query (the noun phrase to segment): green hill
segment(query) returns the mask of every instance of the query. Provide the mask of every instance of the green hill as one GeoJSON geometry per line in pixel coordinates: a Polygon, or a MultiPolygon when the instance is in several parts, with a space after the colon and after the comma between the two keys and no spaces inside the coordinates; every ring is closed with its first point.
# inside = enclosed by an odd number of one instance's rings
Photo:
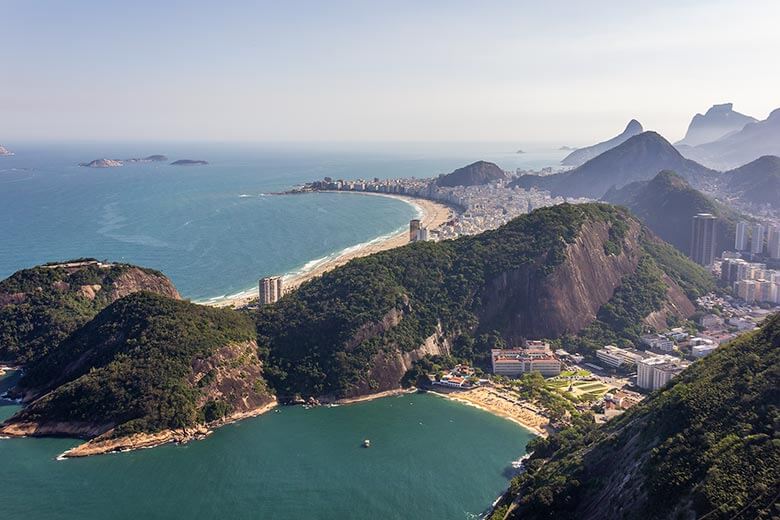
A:
{"type": "Polygon", "coordinates": [[[19,271],[0,283],[0,361],[18,364],[23,364],[35,361],[57,346],[67,335],[88,321],[110,303],[131,293],[143,290],[155,292],[174,298],[179,298],[178,292],[170,281],[159,272],[126,264],[102,263],[92,259],[81,259],[55,264],[49,264],[19,271]]]}
{"type": "Polygon", "coordinates": [[[510,488],[497,506],[491,519],[578,519],[633,518],[653,519],[686,518],[731,519],[776,518],[780,492],[780,326],[780,315],[773,315],[758,331],[744,335],[688,368],[668,386],[655,393],[646,401],[599,428],[582,419],[578,424],[547,439],[538,439],[529,446],[534,452],[527,463],[527,471],[513,480],[510,488]]]}
{"type": "Polygon", "coordinates": [[[707,274],[643,228],[626,210],[602,204],[563,205],[538,210],[516,219],[497,230],[455,240],[436,243],[423,242],[355,260],[308,283],[271,306],[263,307],[258,316],[258,341],[266,362],[268,380],[282,397],[301,395],[348,397],[396,388],[414,361],[426,355],[451,355],[478,362],[485,361],[489,346],[498,342],[517,343],[524,338],[551,338],[587,331],[591,343],[613,336],[634,340],[643,329],[666,325],[666,320],[688,317],[694,310],[689,298],[709,289],[712,283],[707,274]],[[653,313],[655,322],[642,321],[653,313]]]}
{"type": "Polygon", "coordinates": [[[145,292],[132,294],[113,303],[62,342],[59,348],[40,359],[28,369],[17,388],[31,403],[3,424],[0,432],[12,435],[63,435],[94,439],[92,445],[110,444],[134,434],[193,428],[252,413],[273,400],[263,380],[252,320],[236,311],[206,307],[145,292]]]}
{"type": "Polygon", "coordinates": [[[718,217],[723,230],[721,242],[718,246],[718,252],[733,248],[735,235],[736,224],[740,217],[735,211],[717,202],[690,186],[688,182],[675,173],[667,170],[661,172],[649,181],[632,183],[618,190],[612,189],[604,195],[603,200],[610,203],[624,205],[645,224],[662,239],[670,243],[687,255],[690,251],[692,217],[699,213],[711,213],[718,217]]]}

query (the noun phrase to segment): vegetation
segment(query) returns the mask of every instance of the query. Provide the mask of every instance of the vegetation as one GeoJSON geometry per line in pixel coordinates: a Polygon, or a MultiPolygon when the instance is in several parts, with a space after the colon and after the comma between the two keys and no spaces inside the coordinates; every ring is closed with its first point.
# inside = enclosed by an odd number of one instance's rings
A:
{"type": "MultiPolygon", "coordinates": [[[[479,359],[490,347],[503,341],[501,337],[481,329],[478,315],[487,282],[506,272],[524,267],[530,269],[533,277],[544,278],[565,260],[566,247],[575,240],[584,222],[594,220],[609,222],[611,232],[607,247],[618,247],[627,228],[625,210],[599,204],[577,205],[563,204],[552,208],[544,208],[512,221],[498,230],[456,240],[437,243],[425,242],[355,260],[306,284],[274,305],[263,307],[258,316],[258,340],[267,363],[267,377],[281,395],[305,394],[314,395],[330,393],[343,396],[363,383],[377,355],[395,350],[406,352],[417,348],[440,327],[454,340],[454,355],[464,359],[479,359]]],[[[376,388],[381,381],[368,381],[369,387],[376,388]]]]}
{"type": "Polygon", "coordinates": [[[86,325],[64,340],[59,348],[32,365],[20,382],[20,388],[37,392],[52,390],[9,420],[21,422],[88,424],[100,426],[107,430],[116,425],[115,435],[184,427],[218,419],[230,413],[236,404],[269,400],[264,385],[255,384],[260,376],[260,364],[256,354],[254,325],[251,320],[234,311],[201,306],[149,293],[134,293],[110,305],[86,325]],[[230,379],[230,384],[220,386],[219,377],[230,379]]]}
{"type": "Polygon", "coordinates": [[[705,517],[712,519],[771,518],[774,514],[780,486],[780,322],[780,314],[767,319],[760,330],[741,337],[688,368],[669,386],[655,393],[645,402],[599,428],[583,416],[576,418],[572,426],[546,439],[536,438],[528,447],[533,451],[525,473],[515,478],[499,507],[506,507],[510,518],[670,518],[705,517]]]}
{"type": "MultiPolygon", "coordinates": [[[[75,269],[67,269],[50,264],[20,271],[0,283],[0,360],[21,364],[29,363],[37,360],[53,349],[73,331],[88,321],[116,298],[114,287],[120,277],[131,269],[138,269],[158,284],[168,286],[172,295],[176,290],[160,272],[124,264],[113,264],[108,267],[101,267],[94,263],[75,269]],[[83,291],[82,287],[93,287],[92,291],[83,291]]],[[[69,262],[96,262],[92,259],[78,259],[69,262]]]]}

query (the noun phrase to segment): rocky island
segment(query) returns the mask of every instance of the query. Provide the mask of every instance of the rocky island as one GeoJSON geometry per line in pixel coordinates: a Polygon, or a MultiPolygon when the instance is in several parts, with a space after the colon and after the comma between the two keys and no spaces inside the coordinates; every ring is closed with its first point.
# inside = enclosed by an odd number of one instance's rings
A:
{"type": "Polygon", "coordinates": [[[11,156],[15,154],[6,148],[4,146],[0,145],[0,157],[7,156],[11,156]]]}
{"type": "Polygon", "coordinates": [[[111,159],[102,158],[93,160],[87,163],[80,163],[79,166],[94,168],[105,168],[120,167],[124,165],[121,160],[111,159]]]}
{"type": "Polygon", "coordinates": [[[208,165],[209,163],[207,161],[203,160],[179,159],[169,164],[176,166],[185,166],[204,165],[208,165]]]}

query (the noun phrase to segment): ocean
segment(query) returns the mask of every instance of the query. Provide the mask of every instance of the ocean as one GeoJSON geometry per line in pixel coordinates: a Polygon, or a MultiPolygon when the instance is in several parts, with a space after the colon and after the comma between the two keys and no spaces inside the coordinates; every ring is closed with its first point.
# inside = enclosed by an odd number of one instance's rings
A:
{"type": "Polygon", "coordinates": [[[547,149],[518,155],[510,144],[352,145],[264,145],[145,143],[123,144],[3,143],[17,154],[0,160],[0,280],[20,269],[46,262],[85,257],[133,263],[160,270],[171,278],[183,296],[196,301],[217,299],[255,288],[260,277],[276,274],[289,274],[312,268],[317,263],[344,250],[399,231],[416,215],[416,209],[405,202],[386,198],[320,194],[285,196],[268,195],[322,177],[345,178],[431,177],[480,159],[493,160],[506,169],[552,165],[565,153],[547,149]],[[117,168],[96,169],[77,166],[96,158],[119,158],[142,157],[159,153],[171,159],[207,159],[208,166],[171,166],[167,163],[136,163],[117,168]]]}
{"type": "MultiPolygon", "coordinates": [[[[468,406],[428,394],[407,395],[330,408],[283,407],[274,412],[220,428],[203,441],[79,459],[55,460],[58,455],[78,442],[70,439],[0,439],[0,509],[5,517],[66,520],[115,519],[262,519],[266,518],[336,520],[357,518],[398,519],[477,519],[505,488],[514,471],[510,463],[522,455],[532,434],[509,421],[468,406]],[[371,439],[371,449],[360,446],[364,438],[371,439]]],[[[10,416],[19,406],[0,402],[0,419],[10,416]]]]}
{"type": "MultiPolygon", "coordinates": [[[[564,153],[550,148],[517,155],[517,144],[347,145],[123,144],[3,143],[17,155],[0,158],[0,278],[40,263],[86,256],[138,264],[161,270],[172,279],[183,296],[199,302],[216,299],[255,287],[259,276],[297,272],[339,252],[405,228],[416,209],[398,199],[321,194],[286,196],[268,195],[318,178],[431,177],[480,159],[491,160],[506,169],[537,168],[557,163],[564,153]],[[160,153],[175,159],[204,159],[209,166],[177,167],[156,163],[133,164],[111,169],[93,169],[76,166],[91,159],[140,157],[160,153]]],[[[406,395],[333,408],[282,407],[278,411],[221,428],[202,442],[75,460],[57,461],[55,457],[78,442],[70,439],[0,439],[0,510],[6,516],[42,519],[153,518],[417,519],[478,517],[506,487],[512,474],[511,461],[521,457],[532,434],[515,424],[482,411],[432,395],[406,395]],[[370,450],[359,446],[364,438],[372,439],[370,450]]],[[[0,400],[0,420],[13,414],[19,405],[0,400]]]]}

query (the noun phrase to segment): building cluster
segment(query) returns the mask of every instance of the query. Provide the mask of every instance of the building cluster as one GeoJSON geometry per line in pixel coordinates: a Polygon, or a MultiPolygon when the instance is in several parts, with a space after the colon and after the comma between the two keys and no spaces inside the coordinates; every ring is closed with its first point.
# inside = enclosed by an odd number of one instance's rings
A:
{"type": "Polygon", "coordinates": [[[515,217],[528,213],[538,208],[560,204],[564,202],[585,202],[589,199],[569,199],[562,197],[552,197],[549,192],[532,189],[528,190],[510,186],[512,177],[489,184],[473,186],[443,187],[438,186],[435,179],[410,179],[334,180],[329,178],[308,183],[291,191],[295,193],[303,193],[315,191],[350,191],[395,194],[423,198],[443,203],[458,208],[459,214],[436,230],[420,230],[420,235],[412,235],[410,227],[410,240],[444,240],[466,235],[470,235],[497,228],[515,217]]]}
{"type": "Polygon", "coordinates": [[[749,251],[752,255],[761,255],[765,253],[765,256],[772,259],[780,259],[780,226],[774,225],[766,225],[762,223],[756,223],[750,224],[741,220],[736,226],[735,241],[735,250],[739,252],[749,251]]]}
{"type": "Polygon", "coordinates": [[[759,302],[780,303],[780,270],[774,269],[768,269],[765,263],[749,262],[740,258],[726,258],[720,264],[720,276],[722,281],[730,285],[734,289],[734,294],[746,302],[759,302]]]}
{"type": "MultiPolygon", "coordinates": [[[[762,258],[769,260],[780,260],[780,224],[759,222],[749,223],[741,220],[736,225],[733,256],[747,256],[751,259],[762,258]]],[[[702,265],[709,266],[713,265],[716,258],[721,255],[722,251],[718,249],[718,245],[723,243],[723,236],[725,232],[725,225],[715,216],[709,213],[699,213],[692,218],[691,235],[690,258],[702,265]]]]}
{"type": "Polygon", "coordinates": [[[281,276],[272,276],[263,278],[259,281],[259,299],[260,303],[266,305],[275,303],[283,296],[283,281],[281,276]]]}
{"type": "Polygon", "coordinates": [[[561,361],[552,351],[549,344],[539,341],[528,341],[524,348],[512,349],[491,349],[491,356],[492,370],[494,374],[509,377],[517,377],[527,373],[537,372],[546,377],[558,376],[561,372],[561,361]]]}

